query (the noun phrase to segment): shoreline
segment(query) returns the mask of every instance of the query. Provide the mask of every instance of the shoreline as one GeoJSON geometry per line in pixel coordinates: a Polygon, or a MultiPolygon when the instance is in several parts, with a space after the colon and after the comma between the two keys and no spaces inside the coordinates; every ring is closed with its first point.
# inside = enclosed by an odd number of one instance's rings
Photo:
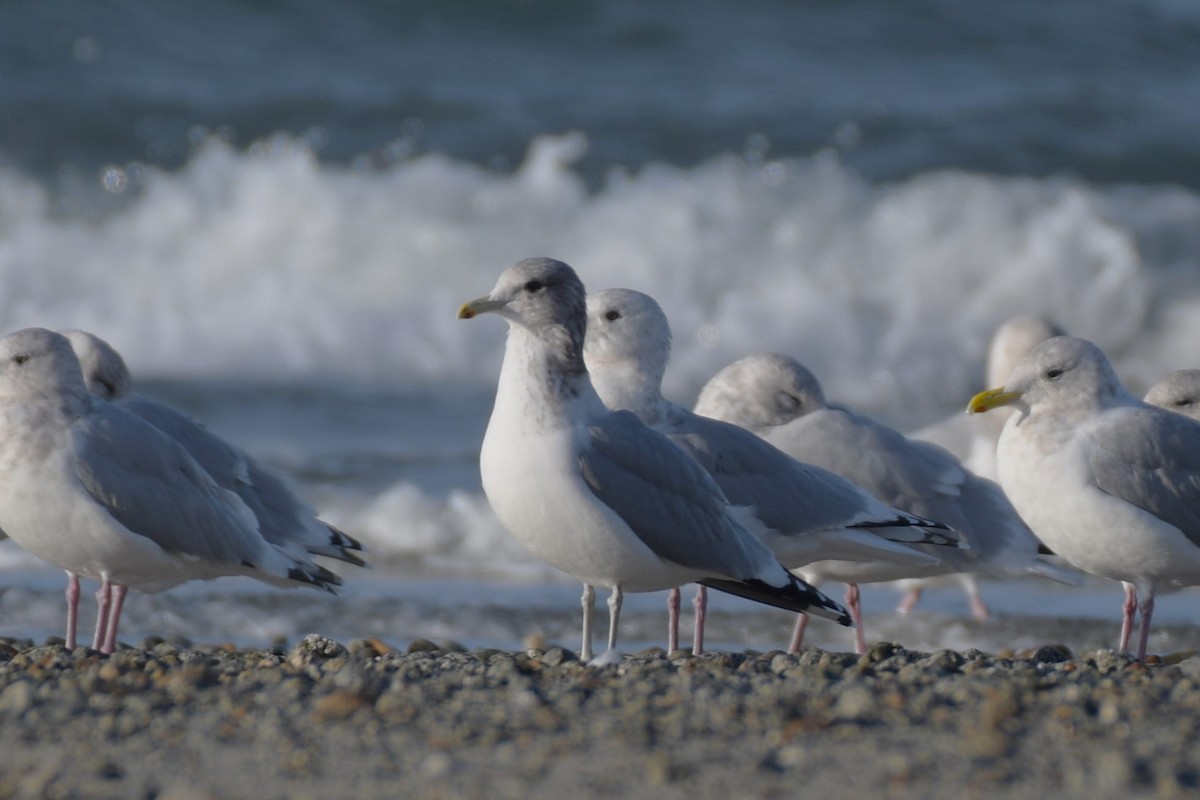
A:
{"type": "Polygon", "coordinates": [[[1200,753],[1187,746],[1200,739],[1200,660],[1185,653],[1146,665],[1103,651],[1077,656],[1053,644],[1009,659],[974,651],[921,653],[879,642],[864,656],[818,650],[666,655],[659,649],[626,656],[618,667],[588,667],[560,646],[514,652],[445,650],[427,641],[415,641],[404,653],[374,639],[341,644],[313,634],[289,648],[257,650],[149,640],[106,657],[91,651],[0,638],[0,797],[153,797],[157,798],[387,796],[425,797],[638,796],[705,798],[874,794],[890,797],[1068,797],[1187,796],[1200,786],[1200,753]]]}

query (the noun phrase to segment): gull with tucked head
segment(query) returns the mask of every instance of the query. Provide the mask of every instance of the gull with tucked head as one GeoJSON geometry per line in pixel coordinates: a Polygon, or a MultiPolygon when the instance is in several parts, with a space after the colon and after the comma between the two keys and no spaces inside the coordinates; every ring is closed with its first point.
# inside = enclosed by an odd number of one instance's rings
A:
{"type": "Polygon", "coordinates": [[[1144,397],[1145,402],[1200,421],[1200,369],[1183,369],[1172,372],[1149,390],[1144,397]]]}
{"type": "MultiPolygon", "coordinates": [[[[940,563],[940,551],[957,543],[958,534],[930,521],[887,506],[866,491],[837,474],[798,461],[742,427],[698,415],[665,399],[660,390],[669,357],[671,335],[668,321],[659,304],[646,294],[628,289],[611,289],[589,294],[585,360],[596,389],[609,409],[631,411],[684,449],[706,469],[732,503],[753,508],[764,530],[764,540],[783,564],[794,569],[818,560],[835,558],[857,561],[881,561],[924,568],[940,563]],[[906,545],[925,545],[920,551],[906,545]]],[[[693,652],[701,652],[705,603],[704,586],[700,586],[696,599],[696,627],[693,652]]],[[[676,648],[679,593],[673,588],[669,602],[669,650],[676,648]]]]}
{"type": "Polygon", "coordinates": [[[595,586],[611,588],[608,650],[601,663],[616,658],[617,630],[623,592],[663,590],[693,581],[793,611],[805,610],[848,624],[846,610],[789,573],[746,526],[757,524],[750,512],[731,506],[707,472],[675,445],[628,412],[608,411],[593,387],[582,357],[587,319],[584,286],[569,265],[546,257],[520,261],[502,274],[490,294],[462,305],[460,319],[493,312],[508,322],[508,337],[494,406],[481,449],[480,466],[484,492],[504,527],[536,556],[584,582],[582,659],[591,660],[591,612],[595,586]]]}
{"type": "Polygon", "coordinates": [[[1105,355],[1091,341],[1059,336],[1038,346],[1023,360],[1002,387],[982,392],[971,399],[968,410],[977,413],[1004,406],[1014,409],[999,440],[998,461],[1002,486],[1036,534],[1054,551],[1082,570],[1124,583],[1125,593],[1119,651],[1127,651],[1140,596],[1141,623],[1136,657],[1145,658],[1156,593],[1200,583],[1200,423],[1138,400],[1124,388],[1105,355]]]}

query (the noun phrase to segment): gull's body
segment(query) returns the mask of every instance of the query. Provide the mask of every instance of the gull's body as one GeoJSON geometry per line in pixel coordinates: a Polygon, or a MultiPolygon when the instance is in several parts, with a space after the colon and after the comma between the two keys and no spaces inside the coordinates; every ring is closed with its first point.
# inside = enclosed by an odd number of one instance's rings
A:
{"type": "Polygon", "coordinates": [[[244,574],[280,586],[308,585],[330,590],[341,582],[334,574],[310,562],[302,549],[274,546],[262,537],[252,514],[236,496],[218,487],[185,450],[155,427],[88,393],[70,343],[61,335],[41,329],[26,329],[0,339],[0,527],[25,550],[69,572],[67,645],[74,647],[78,576],[101,580],[95,647],[109,653],[115,648],[117,627],[126,589],[155,592],[185,581],[244,574]]]}
{"type": "Polygon", "coordinates": [[[1123,387],[1103,353],[1088,341],[1060,336],[1042,344],[1026,357],[1002,388],[981,393],[971,400],[970,410],[977,412],[1008,405],[1014,409],[1001,436],[998,453],[1001,481],[1010,498],[1037,535],[1058,554],[1084,571],[1123,582],[1126,590],[1120,650],[1126,650],[1140,594],[1142,619],[1137,652],[1140,659],[1145,655],[1156,593],[1200,583],[1200,423],[1138,400],[1123,387]]]}
{"type": "Polygon", "coordinates": [[[695,411],[742,425],[794,457],[843,475],[890,505],[927,518],[937,519],[964,534],[971,551],[948,551],[938,566],[909,568],[881,562],[822,561],[807,566],[800,571],[810,581],[837,580],[852,584],[975,571],[1001,576],[1034,574],[1072,583],[1071,574],[1038,560],[1038,544],[996,484],[973,475],[947,451],[928,443],[911,440],[872,419],[827,402],[816,378],[793,359],[778,355],[758,355],[741,359],[718,373],[701,392],[695,411]]]}
{"type": "Polygon", "coordinates": [[[178,442],[221,487],[236,493],[253,513],[263,536],[268,542],[283,546],[298,545],[311,554],[326,556],[359,566],[364,562],[354,552],[363,550],[361,544],[351,537],[318,519],[314,510],[296,496],[282,479],[244,451],[218,437],[194,419],[165,404],[134,392],[130,373],[121,355],[103,339],[84,331],[68,330],[61,332],[69,341],[78,358],[89,391],[149,423],[178,442]]]}
{"type": "Polygon", "coordinates": [[[669,441],[641,423],[633,414],[608,411],[594,390],[582,359],[586,317],[583,285],[568,265],[549,259],[526,259],[503,273],[490,295],[464,305],[459,317],[469,318],[488,311],[501,314],[510,326],[495,404],[481,450],[480,465],[484,491],[503,526],[535,555],[585,583],[583,657],[590,658],[590,614],[593,586],[611,588],[609,652],[614,652],[622,591],[665,590],[684,582],[703,580],[712,586],[797,611],[809,606],[815,612],[848,622],[843,609],[794,578],[744,525],[754,523],[751,514],[731,506],[705,471],[669,441]]]}
{"type": "MultiPolygon", "coordinates": [[[[907,435],[911,438],[936,444],[956,456],[974,475],[994,481],[999,479],[996,461],[997,444],[1008,415],[1002,411],[985,415],[968,415],[959,411],[907,435]]],[[[1022,358],[1042,341],[1065,333],[1057,323],[1041,317],[1020,316],[1008,319],[996,329],[990,342],[985,367],[985,386],[1001,386],[1022,358]]],[[[901,614],[910,611],[919,600],[921,590],[934,582],[951,580],[959,584],[967,596],[974,616],[981,619],[986,618],[989,612],[983,600],[975,573],[963,572],[951,576],[901,581],[899,587],[906,592],[899,607],[901,614]]]]}
{"type": "MultiPolygon", "coordinates": [[[[957,542],[958,535],[939,526],[938,530],[921,529],[930,522],[885,505],[868,492],[832,472],[800,462],[740,426],[698,415],[665,399],[660,390],[670,351],[670,325],[658,304],[647,295],[628,289],[610,289],[589,295],[585,359],[595,387],[609,409],[630,411],[680,446],[709,472],[731,503],[752,508],[761,525],[760,536],[782,563],[793,570],[820,559],[881,560],[907,566],[932,566],[940,563],[939,551],[957,542]],[[927,544],[923,552],[905,544],[927,544]]],[[[696,652],[700,649],[703,621],[704,598],[702,586],[697,598],[696,652]]],[[[676,642],[678,594],[672,591],[670,645],[676,642]]]]}

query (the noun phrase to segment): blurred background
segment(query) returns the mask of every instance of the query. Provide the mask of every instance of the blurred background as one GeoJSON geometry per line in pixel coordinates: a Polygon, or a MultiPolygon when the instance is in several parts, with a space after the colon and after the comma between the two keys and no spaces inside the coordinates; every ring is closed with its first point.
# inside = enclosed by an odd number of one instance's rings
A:
{"type": "MultiPolygon", "coordinates": [[[[493,638],[486,627],[530,602],[519,581],[559,580],[500,531],[479,490],[476,461],[504,345],[500,320],[456,321],[458,303],[487,292],[502,269],[522,256],[551,255],[573,263],[589,287],[629,286],[655,295],[672,320],[676,346],[666,394],[685,404],[720,366],[751,351],[774,350],[796,355],[820,376],[828,394],[907,430],[958,410],[982,384],[985,346],[996,325],[1014,314],[1043,314],[1106,348],[1135,392],[1174,369],[1200,364],[1200,6],[1180,0],[1076,0],[963,6],[950,0],[809,2],[684,0],[368,2],[109,2],[65,0],[0,6],[0,318],[6,331],[30,325],[91,329],[122,351],[143,390],[180,406],[293,479],[324,516],[370,544],[376,570],[352,575],[344,603],[380,603],[373,617],[297,593],[266,593],[245,582],[208,584],[129,603],[131,625],[254,641],[313,629],[347,634],[394,617],[396,576],[428,578],[403,590],[412,614],[385,630],[398,639],[420,635],[435,595],[468,600],[475,621],[453,616],[442,635],[506,642],[547,618],[545,609],[493,638]],[[221,600],[228,584],[264,607],[257,626],[203,628],[188,608],[221,600]],[[482,587],[500,597],[490,618],[481,609],[482,587]]],[[[58,628],[58,579],[9,549],[14,587],[0,599],[0,623],[39,635],[58,628]]],[[[1120,595],[1105,589],[1070,612],[1110,619],[1120,595]]],[[[961,599],[952,591],[930,613],[958,614],[961,599]]],[[[559,609],[566,632],[574,628],[575,599],[559,609]]]]}

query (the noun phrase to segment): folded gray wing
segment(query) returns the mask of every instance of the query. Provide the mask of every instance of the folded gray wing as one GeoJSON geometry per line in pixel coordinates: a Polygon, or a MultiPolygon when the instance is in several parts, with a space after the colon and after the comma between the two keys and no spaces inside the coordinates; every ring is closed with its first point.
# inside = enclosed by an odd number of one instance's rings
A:
{"type": "Polygon", "coordinates": [[[1130,503],[1177,527],[1194,543],[1200,546],[1200,422],[1153,407],[1144,406],[1108,412],[1087,434],[1087,454],[1095,484],[1101,491],[1130,503]]]}
{"type": "Polygon", "coordinates": [[[968,475],[956,458],[936,445],[909,439],[892,429],[844,409],[830,408],[814,412],[784,424],[758,431],[762,437],[796,459],[822,467],[848,479],[890,506],[944,523],[957,530],[967,530],[956,500],[968,475]]]}
{"type": "Polygon", "coordinates": [[[669,438],[682,447],[708,471],[732,503],[753,507],[760,520],[769,527],[779,531],[794,532],[830,530],[870,522],[894,521],[895,516],[873,497],[842,477],[822,468],[802,463],[746,429],[721,421],[696,415],[681,419],[666,432],[669,438]]]}
{"type": "Polygon", "coordinates": [[[735,526],[729,516],[725,497],[704,469],[665,437],[641,423],[634,414],[622,410],[597,418],[588,428],[589,440],[579,458],[583,479],[598,499],[615,512],[654,553],[665,560],[720,576],[746,578],[755,575],[764,558],[774,557],[751,533],[735,526]]]}
{"type": "Polygon", "coordinates": [[[349,551],[363,549],[357,541],[318,519],[315,510],[302,501],[283,479],[263,466],[246,452],[215,435],[203,424],[171,407],[150,398],[134,394],[118,402],[119,407],[150,423],[183,446],[218,485],[236,493],[256,517],[258,528],[268,542],[285,548],[293,544],[302,545],[309,553],[324,555],[358,565],[365,563],[349,551]]]}
{"type": "Polygon", "coordinates": [[[264,544],[247,509],[218,486],[178,443],[150,424],[103,401],[96,400],[94,414],[78,425],[75,431],[77,476],[88,492],[111,516],[133,533],[148,538],[168,552],[202,559],[221,564],[257,564],[264,544]]]}

